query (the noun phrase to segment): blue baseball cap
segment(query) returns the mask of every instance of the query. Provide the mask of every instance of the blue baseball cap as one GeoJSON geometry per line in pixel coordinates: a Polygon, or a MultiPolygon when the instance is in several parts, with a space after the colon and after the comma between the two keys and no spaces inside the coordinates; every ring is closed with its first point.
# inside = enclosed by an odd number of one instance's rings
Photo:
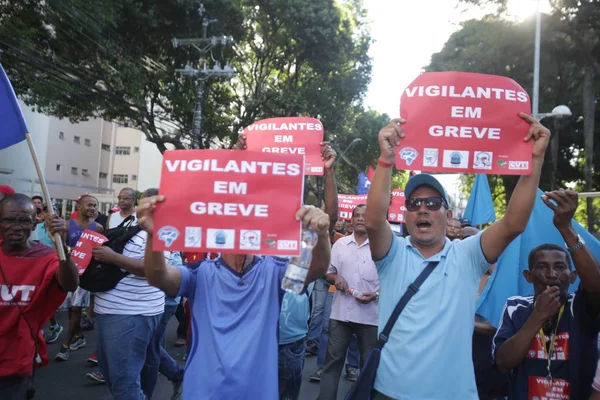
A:
{"type": "Polygon", "coordinates": [[[428,186],[436,190],[445,201],[447,206],[449,206],[449,202],[447,194],[444,188],[438,180],[433,176],[429,174],[424,173],[420,173],[415,175],[410,178],[405,187],[404,193],[406,199],[409,199],[414,191],[418,188],[422,186],[428,186]]]}

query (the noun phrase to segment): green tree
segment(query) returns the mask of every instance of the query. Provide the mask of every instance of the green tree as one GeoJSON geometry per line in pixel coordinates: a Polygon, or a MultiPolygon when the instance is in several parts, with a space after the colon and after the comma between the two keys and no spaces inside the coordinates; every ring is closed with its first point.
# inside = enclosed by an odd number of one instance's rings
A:
{"type": "Polygon", "coordinates": [[[206,148],[219,144],[230,144],[244,126],[265,117],[310,115],[321,119],[327,131],[337,131],[354,107],[360,103],[369,81],[371,66],[367,53],[371,41],[367,29],[365,12],[359,0],[339,2],[331,0],[205,0],[204,6],[219,23],[211,25],[209,35],[231,34],[238,44],[232,49],[216,47],[208,57],[210,65],[232,59],[239,76],[232,80],[215,79],[208,82],[203,103],[203,136],[198,140],[190,136],[195,98],[195,81],[175,72],[186,65],[200,68],[198,51],[191,48],[173,48],[172,38],[201,37],[201,21],[196,0],[100,0],[92,2],[82,0],[0,1],[0,40],[1,60],[17,91],[26,103],[47,114],[78,121],[93,117],[122,121],[140,130],[163,152],[169,143],[177,148],[195,147],[206,148]]]}

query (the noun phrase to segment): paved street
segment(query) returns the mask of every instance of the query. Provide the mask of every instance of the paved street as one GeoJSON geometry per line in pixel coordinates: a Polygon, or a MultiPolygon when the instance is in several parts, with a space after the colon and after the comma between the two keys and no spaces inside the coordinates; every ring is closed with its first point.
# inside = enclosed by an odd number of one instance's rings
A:
{"type": "MultiPolygon", "coordinates": [[[[87,358],[94,352],[96,340],[96,331],[86,332],[87,346],[72,353],[69,361],[58,363],[53,359],[66,335],[66,329],[67,317],[66,312],[60,312],[59,317],[59,323],[64,326],[65,330],[57,342],[48,346],[49,355],[52,359],[51,364],[37,371],[35,380],[37,392],[35,398],[43,400],[69,400],[73,399],[86,400],[112,400],[111,396],[105,385],[97,384],[87,378],[86,373],[98,370],[86,362],[87,358]]],[[[315,400],[318,394],[318,384],[308,382],[308,376],[316,370],[316,357],[309,357],[306,361],[304,372],[304,379],[300,400],[315,400]]],[[[176,348],[172,346],[175,340],[176,320],[173,318],[168,327],[167,335],[168,350],[176,360],[181,360],[185,348],[176,348]]],[[[153,398],[155,400],[162,400],[169,399],[172,393],[172,386],[163,376],[159,376],[158,383],[153,398]]],[[[343,399],[351,384],[342,377],[337,400],[343,399]]]]}

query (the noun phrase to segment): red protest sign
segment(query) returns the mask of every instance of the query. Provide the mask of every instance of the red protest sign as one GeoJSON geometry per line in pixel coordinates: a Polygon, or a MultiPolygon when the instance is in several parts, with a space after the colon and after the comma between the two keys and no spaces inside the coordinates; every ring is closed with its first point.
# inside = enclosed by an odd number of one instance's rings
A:
{"type": "Polygon", "coordinates": [[[94,231],[87,229],[85,229],[82,233],[78,241],[72,251],[71,258],[79,271],[79,275],[82,275],[86,268],[88,267],[92,257],[92,249],[95,247],[100,246],[108,240],[106,237],[94,231]]]}
{"type": "Polygon", "coordinates": [[[247,137],[247,149],[251,151],[257,151],[284,154],[296,154],[305,155],[305,167],[304,171],[305,175],[323,175],[324,170],[321,155],[321,145],[324,135],[324,129],[322,124],[318,119],[307,117],[286,117],[284,118],[274,118],[261,120],[252,124],[244,129],[244,133],[247,137]]]}
{"type": "Polygon", "coordinates": [[[340,219],[349,220],[351,219],[353,210],[357,206],[361,204],[366,204],[367,200],[367,195],[358,195],[338,194],[338,213],[340,219]]]}
{"type": "Polygon", "coordinates": [[[396,168],[403,170],[420,170],[434,172],[464,172],[511,175],[526,175],[531,173],[532,142],[523,142],[530,125],[519,117],[519,112],[531,113],[528,93],[512,79],[499,76],[458,72],[423,73],[407,87],[402,95],[400,114],[407,121],[403,126],[406,137],[401,141],[396,158],[396,168]]]}
{"type": "Polygon", "coordinates": [[[404,190],[400,189],[394,189],[392,192],[392,197],[391,204],[388,210],[388,221],[393,222],[400,223],[404,223],[405,202],[404,190]]]}
{"type": "Polygon", "coordinates": [[[161,178],[160,193],[166,197],[165,201],[157,205],[154,218],[155,250],[199,252],[240,253],[274,255],[299,255],[301,224],[294,218],[301,205],[304,179],[303,172],[303,156],[244,151],[220,150],[177,150],[164,152],[161,178]]]}

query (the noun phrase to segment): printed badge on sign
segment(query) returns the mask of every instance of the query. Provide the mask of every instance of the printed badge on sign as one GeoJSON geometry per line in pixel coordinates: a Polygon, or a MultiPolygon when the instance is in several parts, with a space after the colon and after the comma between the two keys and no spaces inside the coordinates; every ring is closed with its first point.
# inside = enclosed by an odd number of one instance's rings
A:
{"type": "Polygon", "coordinates": [[[435,167],[439,166],[438,165],[438,161],[439,149],[435,148],[424,148],[423,163],[424,166],[435,167]]]}
{"type": "Polygon", "coordinates": [[[473,169],[480,169],[491,170],[492,168],[493,153],[484,151],[475,151],[473,161],[473,169]]]}
{"type": "Polygon", "coordinates": [[[206,234],[206,247],[216,249],[235,249],[235,229],[216,229],[208,228],[206,234]]]}
{"type": "Polygon", "coordinates": [[[444,150],[443,157],[443,167],[450,168],[462,168],[466,169],[469,165],[469,151],[451,150],[444,150]]]}
{"type": "Polygon", "coordinates": [[[418,156],[418,152],[414,148],[410,147],[406,147],[402,149],[401,149],[399,153],[401,159],[405,161],[407,166],[409,166],[415,161],[418,156]]]}
{"type": "Polygon", "coordinates": [[[158,239],[164,242],[166,247],[171,247],[171,246],[179,236],[179,232],[175,227],[169,226],[165,226],[161,228],[160,228],[157,234],[158,239]]]}
{"type": "Polygon", "coordinates": [[[255,230],[240,230],[240,249],[245,250],[260,250],[261,231],[255,230]]]}
{"type": "Polygon", "coordinates": [[[185,236],[185,248],[201,248],[201,239],[202,227],[186,227],[185,236]]]}

